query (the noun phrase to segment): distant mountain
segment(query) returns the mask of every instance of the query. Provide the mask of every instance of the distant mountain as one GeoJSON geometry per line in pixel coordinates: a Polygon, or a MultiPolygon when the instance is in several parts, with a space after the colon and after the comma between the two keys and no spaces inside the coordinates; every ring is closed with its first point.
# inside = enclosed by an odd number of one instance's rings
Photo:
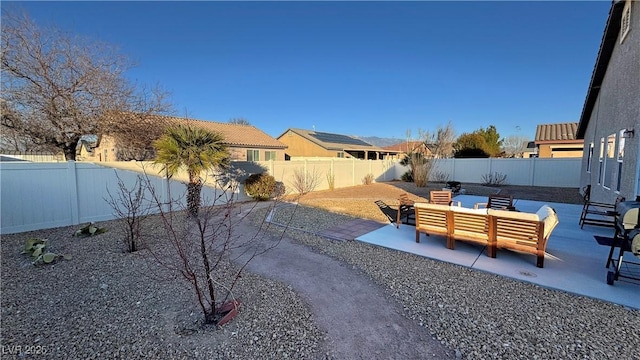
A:
{"type": "Polygon", "coordinates": [[[393,145],[407,141],[405,139],[395,138],[391,138],[371,137],[367,137],[353,136],[375,146],[382,147],[393,145]]]}

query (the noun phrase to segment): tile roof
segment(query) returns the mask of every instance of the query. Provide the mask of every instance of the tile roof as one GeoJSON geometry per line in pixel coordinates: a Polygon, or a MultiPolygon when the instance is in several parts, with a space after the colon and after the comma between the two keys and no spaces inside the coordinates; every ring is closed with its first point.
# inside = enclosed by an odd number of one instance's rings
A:
{"type": "MultiPolygon", "coordinates": [[[[125,114],[124,117],[138,116],[141,118],[135,121],[142,121],[150,126],[159,126],[169,124],[178,124],[196,126],[211,131],[217,132],[223,135],[227,145],[239,147],[253,147],[279,149],[287,149],[286,145],[265,133],[254,126],[200,120],[162,115],[152,115],[146,116],[139,114],[125,114]]],[[[117,115],[121,117],[124,115],[117,115]]]]}
{"type": "Polygon", "coordinates": [[[572,122],[570,123],[544,124],[537,126],[535,140],[536,143],[545,142],[564,142],[568,141],[572,142],[576,141],[576,132],[578,124],[577,122],[572,122]]]}
{"type": "Polygon", "coordinates": [[[223,135],[227,144],[231,145],[247,147],[278,148],[284,149],[288,146],[268,135],[259,129],[252,125],[245,125],[198,120],[179,118],[171,118],[175,122],[200,127],[212,131],[217,132],[223,135]]]}

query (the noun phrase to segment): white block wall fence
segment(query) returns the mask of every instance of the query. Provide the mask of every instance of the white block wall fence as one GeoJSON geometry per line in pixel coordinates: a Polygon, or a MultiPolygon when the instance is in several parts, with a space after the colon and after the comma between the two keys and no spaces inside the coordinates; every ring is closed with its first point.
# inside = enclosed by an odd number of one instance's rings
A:
{"type": "MultiPolygon", "coordinates": [[[[117,193],[117,177],[121,178],[129,188],[134,185],[138,175],[146,170],[153,185],[162,200],[168,202],[169,195],[184,204],[185,185],[178,180],[186,181],[186,175],[177,175],[170,181],[157,175],[150,163],[138,162],[86,163],[69,161],[58,163],[0,162],[0,234],[12,233],[63,226],[76,225],[92,221],[104,221],[114,219],[113,210],[107,202],[108,195],[107,188],[115,197],[117,193]]],[[[581,159],[440,159],[433,170],[448,174],[449,179],[466,183],[482,183],[482,176],[496,172],[507,175],[507,184],[514,185],[567,187],[579,187],[581,159]]],[[[367,174],[372,174],[377,183],[399,179],[408,169],[395,162],[383,160],[323,159],[257,162],[235,162],[233,166],[247,174],[267,172],[286,185],[290,192],[292,188],[293,175],[296,170],[316,174],[320,181],[316,190],[329,189],[327,174],[335,174],[335,187],[339,188],[360,185],[367,174]]],[[[203,190],[203,197],[205,201],[215,198],[222,191],[209,183],[203,190]]],[[[240,185],[233,197],[234,201],[250,200],[240,185]]]]}
{"type": "MultiPolygon", "coordinates": [[[[0,234],[4,234],[79,224],[95,221],[114,220],[113,210],[107,201],[110,192],[116,199],[118,195],[118,176],[131,190],[142,171],[138,172],[96,165],[92,163],[86,163],[69,161],[61,163],[1,163],[0,168],[0,234]]],[[[149,179],[162,203],[168,203],[170,198],[174,200],[178,206],[185,206],[186,186],[182,183],[157,176],[149,175],[149,179]]],[[[204,186],[202,193],[203,200],[209,204],[223,191],[210,186],[204,186]]],[[[232,195],[235,201],[242,201],[250,199],[239,191],[232,195]]],[[[225,200],[229,197],[222,196],[220,200],[225,200]]]]}

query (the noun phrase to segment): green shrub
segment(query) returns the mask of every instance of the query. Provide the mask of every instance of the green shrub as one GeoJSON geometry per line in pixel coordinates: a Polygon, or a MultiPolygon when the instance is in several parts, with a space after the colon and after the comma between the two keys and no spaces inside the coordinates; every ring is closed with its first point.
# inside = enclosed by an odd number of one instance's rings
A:
{"type": "Polygon", "coordinates": [[[413,177],[412,172],[411,170],[407,170],[401,177],[401,180],[405,182],[413,182],[413,177]]]}
{"type": "Polygon", "coordinates": [[[60,258],[68,260],[72,259],[70,255],[62,255],[51,252],[46,250],[48,244],[47,239],[33,238],[28,239],[22,254],[28,254],[32,256],[34,265],[41,264],[49,264],[60,258]]]}
{"type": "Polygon", "coordinates": [[[258,201],[265,201],[270,199],[274,194],[278,187],[277,183],[274,177],[270,175],[265,173],[259,174],[253,174],[246,179],[244,184],[246,193],[254,199],[258,201]]]}
{"type": "Polygon", "coordinates": [[[93,224],[95,223],[90,223],[78,230],[74,233],[74,236],[92,236],[101,234],[106,232],[108,230],[104,227],[98,227],[93,224]]]}

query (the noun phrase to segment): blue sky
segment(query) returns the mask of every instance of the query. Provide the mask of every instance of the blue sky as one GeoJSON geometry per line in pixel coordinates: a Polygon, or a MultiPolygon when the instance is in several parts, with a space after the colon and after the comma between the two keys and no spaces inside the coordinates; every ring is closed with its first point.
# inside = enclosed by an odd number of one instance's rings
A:
{"type": "Polygon", "coordinates": [[[418,129],[432,130],[451,121],[457,134],[495,125],[501,136],[520,135],[533,139],[538,124],[578,121],[598,51],[610,5],[610,1],[530,2],[518,1],[476,2],[206,2],[22,2],[18,3],[38,24],[54,24],[59,28],[114,44],[138,65],[127,74],[131,80],[143,84],[158,84],[171,92],[177,115],[222,122],[240,116],[274,137],[293,127],[351,135],[406,138],[407,129],[417,136],[418,129]]]}

